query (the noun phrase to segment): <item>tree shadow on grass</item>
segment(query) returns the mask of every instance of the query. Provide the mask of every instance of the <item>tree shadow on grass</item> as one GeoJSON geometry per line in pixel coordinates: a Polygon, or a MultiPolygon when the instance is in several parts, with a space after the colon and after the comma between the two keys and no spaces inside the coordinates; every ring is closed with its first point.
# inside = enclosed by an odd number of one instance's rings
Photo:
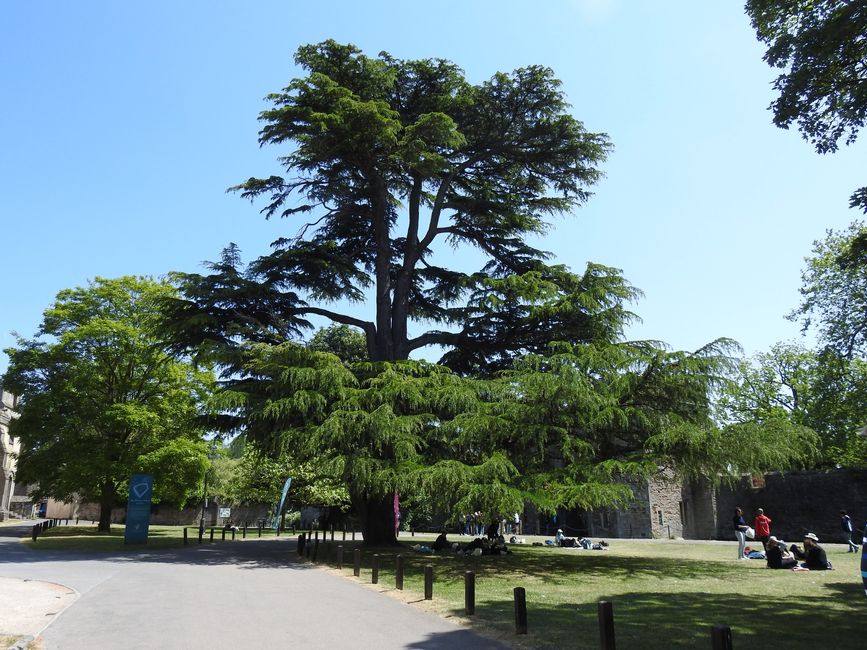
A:
{"type": "MultiPolygon", "coordinates": [[[[852,595],[845,585],[831,585],[819,595],[782,594],[778,600],[745,600],[742,595],[712,594],[701,592],[682,592],[674,594],[635,592],[622,593],[607,599],[613,603],[616,645],[619,650],[667,648],[709,648],[711,644],[711,627],[718,624],[728,625],[732,629],[734,647],[797,650],[861,648],[867,631],[867,618],[863,616],[864,604],[840,597],[852,595]]],[[[544,604],[527,592],[529,635],[524,639],[516,637],[518,645],[535,648],[599,648],[598,603],[544,604]]],[[[475,621],[480,627],[501,632],[514,617],[513,599],[503,597],[477,606],[475,621]]],[[[452,613],[459,617],[464,612],[456,609],[452,613]]]]}

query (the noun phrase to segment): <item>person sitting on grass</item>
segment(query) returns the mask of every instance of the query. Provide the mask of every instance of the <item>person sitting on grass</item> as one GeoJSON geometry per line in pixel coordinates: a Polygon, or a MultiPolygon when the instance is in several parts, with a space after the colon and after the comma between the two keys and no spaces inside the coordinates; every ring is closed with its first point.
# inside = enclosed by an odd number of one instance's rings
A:
{"type": "Polygon", "coordinates": [[[447,535],[445,531],[442,531],[435,541],[432,547],[434,552],[450,549],[451,545],[447,539],[447,535]]]}
{"type": "Polygon", "coordinates": [[[786,549],[775,536],[770,536],[767,543],[767,550],[766,554],[767,566],[772,569],[787,569],[794,568],[798,563],[793,554],[786,549]]]}
{"type": "Polygon", "coordinates": [[[802,552],[797,546],[791,549],[794,555],[800,559],[805,560],[792,569],[794,571],[827,570],[832,568],[830,563],[828,562],[826,552],[822,547],[818,545],[818,537],[813,533],[807,533],[804,538],[804,548],[802,552]]]}

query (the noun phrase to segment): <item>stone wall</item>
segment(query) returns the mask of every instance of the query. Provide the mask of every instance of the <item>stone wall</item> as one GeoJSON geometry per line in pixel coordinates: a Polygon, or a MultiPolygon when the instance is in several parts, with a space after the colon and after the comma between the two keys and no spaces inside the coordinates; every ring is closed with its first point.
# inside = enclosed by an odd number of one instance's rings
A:
{"type": "MultiPolygon", "coordinates": [[[[250,526],[256,526],[258,521],[267,517],[271,507],[265,504],[245,504],[241,505],[219,504],[210,499],[204,515],[205,527],[222,526],[230,517],[235,525],[243,525],[245,521],[250,526]],[[231,516],[227,518],[218,517],[220,507],[231,508],[231,516]]],[[[150,525],[173,525],[198,526],[202,517],[202,505],[193,505],[180,510],[173,506],[162,504],[154,504],[151,510],[150,525]]],[[[91,521],[99,521],[99,505],[94,503],[65,503],[49,500],[46,517],[61,519],[77,519],[91,521]]],[[[126,507],[117,507],[112,510],[111,523],[123,523],[126,516],[126,507]]]]}
{"type": "Polygon", "coordinates": [[[733,539],[732,520],[735,507],[741,507],[749,523],[758,508],[762,508],[772,520],[771,533],[787,541],[799,541],[806,532],[814,532],[823,542],[842,543],[846,540],[840,524],[840,510],[846,510],[851,517],[855,527],[862,528],[867,520],[867,470],[840,470],[782,473],[772,473],[756,479],[744,479],[734,488],[720,488],[717,498],[718,511],[716,532],[718,539],[733,539]]]}

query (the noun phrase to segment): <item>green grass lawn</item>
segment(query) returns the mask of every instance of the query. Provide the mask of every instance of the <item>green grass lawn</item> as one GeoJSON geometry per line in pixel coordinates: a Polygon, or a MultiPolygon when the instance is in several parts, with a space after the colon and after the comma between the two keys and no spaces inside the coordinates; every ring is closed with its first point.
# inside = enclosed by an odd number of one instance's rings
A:
{"type": "MultiPolygon", "coordinates": [[[[607,552],[514,545],[512,555],[464,558],[451,555],[419,555],[407,547],[428,538],[417,537],[406,543],[404,589],[406,598],[446,616],[456,617],[521,648],[599,648],[597,601],[613,602],[617,648],[711,648],[710,628],[717,623],[731,626],[734,648],[789,649],[861,648],[867,635],[867,601],[860,585],[859,554],[847,554],[844,546],[826,546],[834,571],[798,573],[766,569],[764,560],[737,561],[736,542],[725,544],[664,541],[611,540],[607,552]],[[514,636],[514,586],[526,589],[529,635],[514,636]],[[476,573],[476,616],[464,615],[464,573],[469,569],[476,573]],[[434,597],[432,603],[423,603],[423,568],[428,563],[435,567],[434,597]]],[[[380,590],[394,591],[394,549],[381,549],[380,590]]],[[[371,550],[363,549],[361,582],[370,583],[371,550]]],[[[353,579],[351,543],[345,543],[343,574],[353,579]]],[[[335,543],[329,551],[320,547],[320,555],[333,560],[335,543]]]]}
{"type": "MultiPolygon", "coordinates": [[[[813,650],[862,647],[867,634],[867,601],[861,588],[859,554],[847,554],[843,545],[825,545],[834,571],[797,573],[766,569],[763,560],[736,561],[736,543],[610,539],[609,551],[595,551],[514,545],[509,556],[458,557],[451,554],[423,555],[411,551],[412,544],[432,542],[433,536],[401,537],[402,549],[363,549],[360,582],[370,585],[372,553],[380,553],[380,582],[372,587],[434,612],[466,623],[519,648],[599,648],[597,601],[613,602],[617,648],[621,649],[710,648],[710,627],[719,623],[732,627],[734,648],[813,650]],[[529,635],[517,637],[514,633],[513,588],[519,586],[526,589],[529,635]],[[476,573],[476,615],[469,617],[464,613],[464,574],[469,569],[476,573]],[[394,558],[399,551],[405,558],[404,592],[398,594],[394,587],[394,558]],[[434,566],[434,600],[423,601],[423,571],[426,564],[434,566]]],[[[58,526],[46,532],[37,542],[27,541],[31,549],[126,552],[183,546],[182,527],[152,526],[147,546],[123,546],[123,526],[113,526],[111,535],[97,534],[94,526],[58,526]]],[[[337,545],[344,546],[343,576],[352,580],[352,541],[341,542],[339,533],[335,541],[319,546],[319,561],[334,565],[337,545]]],[[[189,528],[190,543],[195,546],[197,529],[189,528]]],[[[256,529],[248,529],[248,537],[257,537],[256,529]]],[[[456,535],[452,541],[469,541],[456,535]]]]}
{"type": "MultiPolygon", "coordinates": [[[[95,525],[56,525],[40,534],[36,542],[29,538],[23,543],[35,550],[98,552],[115,552],[127,550],[149,550],[183,547],[183,526],[150,526],[147,544],[124,545],[125,526],[118,524],[112,524],[110,534],[98,533],[95,525]]],[[[198,527],[187,527],[190,546],[198,543],[198,527]]],[[[247,528],[247,537],[253,539],[258,538],[258,530],[254,528],[247,528]]],[[[222,541],[222,530],[218,528],[214,530],[214,542],[222,541]]],[[[276,533],[270,529],[262,529],[262,537],[273,537],[276,533]]],[[[210,529],[206,529],[203,541],[208,544],[210,538],[210,529]]],[[[236,532],[236,539],[241,540],[242,534],[240,530],[236,532]]],[[[226,540],[231,540],[231,533],[227,532],[226,540]]]]}

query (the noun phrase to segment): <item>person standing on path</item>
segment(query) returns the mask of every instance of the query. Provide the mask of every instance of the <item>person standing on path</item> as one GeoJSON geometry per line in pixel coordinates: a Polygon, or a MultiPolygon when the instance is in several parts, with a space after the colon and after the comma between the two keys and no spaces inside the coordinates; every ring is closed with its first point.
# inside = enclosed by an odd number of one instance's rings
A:
{"type": "Polygon", "coordinates": [[[848,545],[848,552],[850,553],[857,552],[858,546],[854,540],[854,530],[850,516],[843,510],[840,511],[841,517],[841,529],[845,532],[848,545]]]}
{"type": "Polygon", "coordinates": [[[763,508],[758,508],[757,513],[754,519],[753,526],[755,533],[755,539],[762,542],[765,552],[767,552],[767,545],[770,534],[770,525],[773,521],[764,514],[763,508]]]}
{"type": "Polygon", "coordinates": [[[733,526],[735,535],[739,545],[738,550],[738,559],[747,559],[744,555],[744,551],[746,544],[746,531],[748,527],[744,518],[742,509],[737,506],[733,520],[733,526]]]}

